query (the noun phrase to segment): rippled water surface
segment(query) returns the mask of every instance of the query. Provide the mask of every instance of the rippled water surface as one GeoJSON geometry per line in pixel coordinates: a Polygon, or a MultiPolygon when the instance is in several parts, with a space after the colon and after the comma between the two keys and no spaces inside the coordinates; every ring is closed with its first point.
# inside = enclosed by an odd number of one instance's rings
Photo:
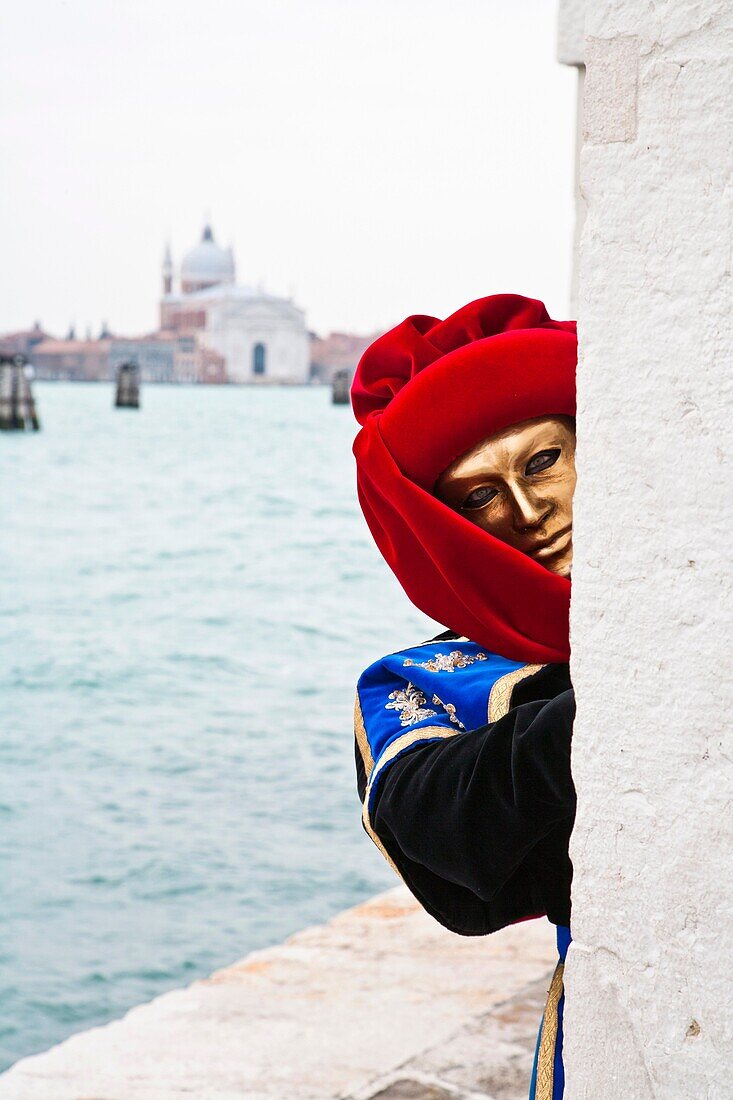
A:
{"type": "Polygon", "coordinates": [[[1,898],[0,1065],[9,1063],[267,944],[393,883],[391,874],[360,829],[353,774],[352,725],[354,682],[361,668],[382,653],[430,635],[431,627],[407,602],[373,547],[356,502],[350,448],[354,430],[350,409],[331,406],[326,389],[147,387],[141,411],[112,410],[110,387],[78,384],[36,384],[42,433],[0,435],[0,475],[4,508],[0,664],[3,703],[0,754],[1,898]]]}

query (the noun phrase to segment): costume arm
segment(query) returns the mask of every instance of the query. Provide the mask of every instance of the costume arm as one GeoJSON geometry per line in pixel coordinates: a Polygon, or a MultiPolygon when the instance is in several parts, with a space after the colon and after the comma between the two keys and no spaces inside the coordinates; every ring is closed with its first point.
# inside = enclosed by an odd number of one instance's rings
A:
{"type": "Polygon", "coordinates": [[[570,770],[570,745],[575,706],[571,688],[552,698],[521,703],[500,720],[459,736],[419,745],[395,759],[382,775],[371,801],[371,825],[408,886],[426,909],[449,929],[464,934],[485,934],[517,920],[545,913],[554,923],[569,924],[569,891],[572,871],[567,849],[575,808],[575,796],[570,770]]]}

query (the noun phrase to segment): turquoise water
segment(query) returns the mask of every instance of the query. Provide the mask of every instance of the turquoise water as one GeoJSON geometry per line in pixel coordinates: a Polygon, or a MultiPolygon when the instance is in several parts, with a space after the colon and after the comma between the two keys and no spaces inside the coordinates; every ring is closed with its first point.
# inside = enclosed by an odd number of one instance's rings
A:
{"type": "Polygon", "coordinates": [[[78,384],[36,384],[42,433],[0,435],[0,476],[4,509],[0,673],[3,704],[0,750],[0,883],[3,930],[0,946],[0,1062],[3,1066],[294,932],[395,881],[361,829],[353,776],[352,723],[354,682],[361,668],[382,653],[430,635],[426,620],[410,607],[371,543],[355,498],[350,447],[355,427],[349,408],[331,406],[326,389],[147,387],[141,411],[112,410],[110,387],[78,384]]]}

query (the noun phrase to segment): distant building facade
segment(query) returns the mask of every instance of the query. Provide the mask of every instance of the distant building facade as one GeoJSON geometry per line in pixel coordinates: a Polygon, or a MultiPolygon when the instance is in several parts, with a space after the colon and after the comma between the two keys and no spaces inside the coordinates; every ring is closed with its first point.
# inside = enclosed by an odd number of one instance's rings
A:
{"type": "Polygon", "coordinates": [[[14,355],[19,354],[29,357],[36,346],[42,342],[51,338],[42,328],[38,321],[31,329],[17,331],[0,336],[0,354],[7,355],[14,355]]]}
{"type": "Polygon", "coordinates": [[[25,353],[40,380],[111,381],[115,378],[117,369],[123,362],[135,362],[139,368],[142,382],[169,383],[226,382],[225,364],[222,356],[208,348],[199,346],[192,335],[152,333],[146,336],[132,338],[111,336],[95,339],[78,340],[73,336],[62,339],[46,338],[35,344],[25,353]]]}
{"type": "Polygon", "coordinates": [[[119,365],[124,362],[134,361],[139,365],[141,381],[161,383],[193,383],[204,380],[199,377],[201,356],[194,337],[186,334],[175,335],[157,332],[146,336],[134,338],[115,337],[112,341],[109,354],[110,362],[110,375],[114,376],[119,365]]]}
{"type": "Polygon", "coordinates": [[[340,371],[347,371],[353,376],[359,360],[368,346],[376,339],[379,333],[363,336],[339,332],[333,332],[326,337],[319,337],[313,334],[311,338],[311,375],[314,380],[327,383],[332,382],[335,374],[340,371]]]}
{"type": "Polygon", "coordinates": [[[310,348],[304,313],[292,301],[236,284],[236,270],[232,250],[220,247],[215,241],[211,227],[207,225],[198,244],[184,256],[180,269],[179,290],[174,291],[174,268],[170,252],[166,251],[162,270],[163,294],[160,305],[160,334],[191,335],[197,344],[224,358],[227,381],[238,383],[265,382],[307,382],[310,376],[310,348]]]}
{"type": "Polygon", "coordinates": [[[109,355],[111,341],[107,339],[76,339],[73,334],[65,339],[47,338],[34,345],[28,354],[28,358],[37,376],[42,379],[82,381],[105,381],[110,378],[109,355]]]}

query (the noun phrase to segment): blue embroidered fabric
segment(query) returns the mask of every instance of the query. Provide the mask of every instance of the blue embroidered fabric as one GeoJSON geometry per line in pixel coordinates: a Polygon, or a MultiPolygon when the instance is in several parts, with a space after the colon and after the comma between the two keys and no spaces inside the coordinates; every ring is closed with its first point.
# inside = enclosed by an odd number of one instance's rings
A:
{"type": "Polygon", "coordinates": [[[404,738],[405,749],[435,739],[435,726],[454,732],[477,729],[487,724],[489,696],[496,681],[511,672],[524,667],[521,663],[490,653],[475,643],[461,639],[425,643],[384,657],[366,669],[358,681],[357,692],[367,742],[377,771],[386,750],[404,738]],[[426,730],[424,739],[418,736],[421,729],[426,730]]]}

